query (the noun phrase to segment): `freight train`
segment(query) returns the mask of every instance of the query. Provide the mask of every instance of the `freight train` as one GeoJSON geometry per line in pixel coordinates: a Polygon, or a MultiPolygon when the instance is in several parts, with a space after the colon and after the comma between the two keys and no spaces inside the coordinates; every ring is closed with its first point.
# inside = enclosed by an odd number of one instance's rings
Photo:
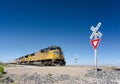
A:
{"type": "Polygon", "coordinates": [[[37,52],[23,56],[19,58],[15,59],[15,63],[18,64],[39,64],[41,66],[58,66],[56,65],[64,66],[66,63],[62,49],[58,46],[52,46],[45,48],[37,52]]]}

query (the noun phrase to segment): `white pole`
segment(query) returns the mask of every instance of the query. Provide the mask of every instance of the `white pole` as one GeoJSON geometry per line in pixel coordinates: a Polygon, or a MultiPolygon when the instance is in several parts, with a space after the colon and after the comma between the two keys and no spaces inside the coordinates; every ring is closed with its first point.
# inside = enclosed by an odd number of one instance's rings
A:
{"type": "Polygon", "coordinates": [[[94,49],[95,61],[95,75],[97,75],[97,49],[94,49]]]}
{"type": "MultiPolygon", "coordinates": [[[[98,48],[94,49],[95,61],[95,75],[97,75],[97,49],[98,48]]],[[[95,39],[97,39],[97,34],[95,34],[95,39]]]]}

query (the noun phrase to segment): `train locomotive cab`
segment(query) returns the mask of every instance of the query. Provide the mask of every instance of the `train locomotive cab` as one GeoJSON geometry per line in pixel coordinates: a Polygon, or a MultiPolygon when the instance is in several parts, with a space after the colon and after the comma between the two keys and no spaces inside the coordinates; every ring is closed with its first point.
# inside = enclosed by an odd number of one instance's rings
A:
{"type": "Polygon", "coordinates": [[[52,46],[50,47],[49,48],[49,52],[53,53],[52,54],[52,65],[59,65],[64,66],[66,63],[64,59],[64,55],[63,52],[60,47],[52,46]]]}

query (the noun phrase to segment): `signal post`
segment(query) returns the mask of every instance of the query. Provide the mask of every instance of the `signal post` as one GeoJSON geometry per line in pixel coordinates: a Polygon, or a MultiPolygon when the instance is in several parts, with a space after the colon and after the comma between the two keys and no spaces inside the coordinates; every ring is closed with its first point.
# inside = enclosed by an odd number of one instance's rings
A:
{"type": "Polygon", "coordinates": [[[97,75],[97,65],[98,61],[97,54],[97,48],[102,36],[102,33],[97,30],[100,28],[100,27],[102,23],[100,22],[99,22],[96,27],[91,26],[91,28],[90,28],[93,32],[90,37],[91,41],[90,41],[94,49],[94,53],[95,63],[95,75],[97,75]]]}

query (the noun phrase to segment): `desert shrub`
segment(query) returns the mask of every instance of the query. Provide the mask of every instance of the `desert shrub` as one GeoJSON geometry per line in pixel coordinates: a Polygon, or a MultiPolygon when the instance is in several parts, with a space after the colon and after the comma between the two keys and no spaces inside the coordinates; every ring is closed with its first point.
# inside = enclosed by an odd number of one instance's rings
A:
{"type": "Polygon", "coordinates": [[[0,65],[0,72],[1,74],[4,73],[4,69],[3,66],[0,65]]]}
{"type": "Polygon", "coordinates": [[[53,75],[50,73],[48,73],[49,78],[51,76],[53,75]]]}

